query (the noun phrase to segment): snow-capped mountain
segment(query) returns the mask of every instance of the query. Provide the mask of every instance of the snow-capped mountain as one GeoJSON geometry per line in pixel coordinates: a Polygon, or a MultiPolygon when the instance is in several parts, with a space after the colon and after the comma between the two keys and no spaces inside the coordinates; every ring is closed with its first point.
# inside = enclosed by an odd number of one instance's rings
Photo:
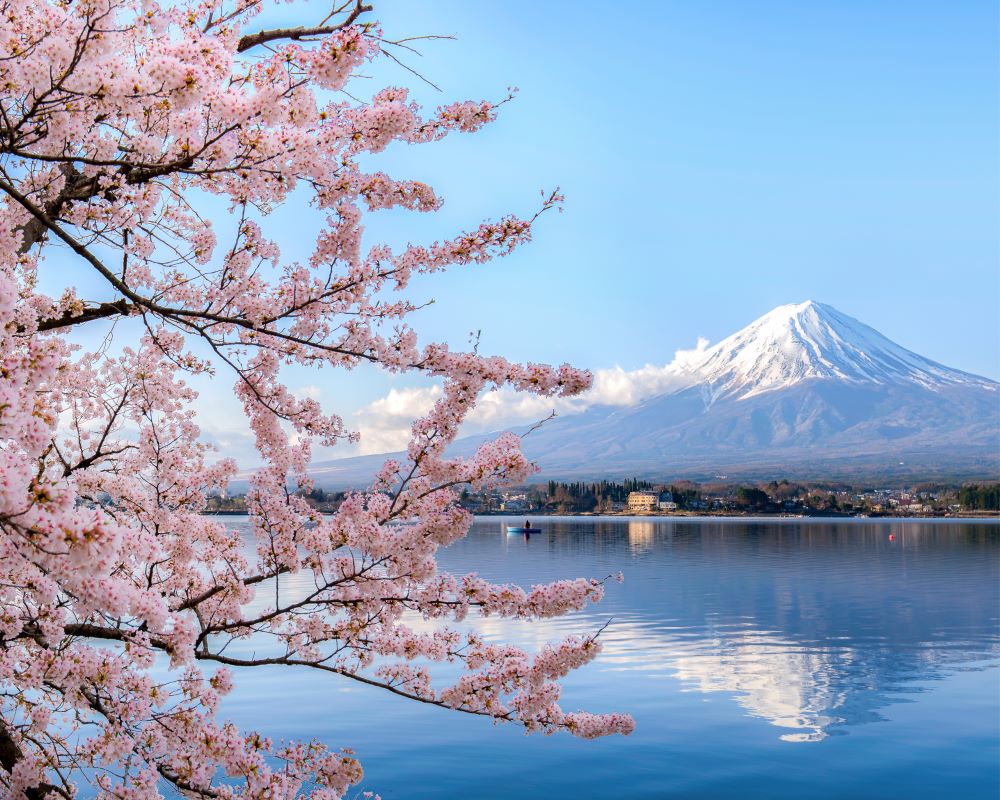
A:
{"type": "Polygon", "coordinates": [[[706,351],[701,360],[690,366],[692,382],[702,384],[714,398],[731,396],[744,399],[761,393],[783,389],[807,380],[830,380],[850,384],[914,384],[933,389],[948,386],[967,385],[997,388],[995,384],[983,378],[946,367],[916,354],[894,343],[872,328],[824,304],[807,301],[800,304],[780,306],[706,351]]]}
{"type": "MultiPolygon", "coordinates": [[[[628,407],[592,407],[582,413],[559,417],[524,438],[524,451],[539,464],[542,477],[609,478],[633,475],[660,478],[712,476],[716,474],[795,477],[960,476],[990,477],[1000,473],[1000,383],[947,367],[901,347],[872,328],[824,304],[810,301],[779,307],[677,367],[668,391],[628,407]]],[[[359,483],[385,456],[367,456],[317,465],[317,479],[335,484],[359,483]]],[[[457,442],[455,452],[470,452],[487,437],[477,436],[457,442]]]]}

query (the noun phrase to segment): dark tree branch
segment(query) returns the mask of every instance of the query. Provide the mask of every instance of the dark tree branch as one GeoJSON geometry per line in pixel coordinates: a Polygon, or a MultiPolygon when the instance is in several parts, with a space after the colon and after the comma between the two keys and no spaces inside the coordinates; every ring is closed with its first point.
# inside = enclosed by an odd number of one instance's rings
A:
{"type": "MultiPolygon", "coordinates": [[[[17,763],[24,758],[23,752],[12,736],[6,722],[0,717],[0,765],[8,774],[12,773],[17,763]]],[[[52,784],[43,783],[38,786],[26,789],[25,794],[29,800],[44,800],[51,797],[53,793],[66,797],[65,793],[52,784]]]]}
{"type": "Polygon", "coordinates": [[[85,309],[81,314],[73,314],[68,311],[61,316],[42,320],[37,327],[40,332],[48,331],[80,324],[98,319],[119,315],[126,316],[136,307],[123,299],[112,302],[103,302],[85,309]]]}
{"type": "Polygon", "coordinates": [[[292,40],[297,41],[307,37],[331,34],[352,24],[362,14],[373,10],[373,6],[364,4],[360,0],[356,0],[354,7],[345,19],[339,23],[331,25],[303,26],[264,30],[241,37],[237,46],[237,52],[243,52],[270,41],[281,40],[292,40]]]}
{"type": "MultiPolygon", "coordinates": [[[[72,164],[64,163],[62,169],[65,175],[65,185],[58,195],[44,206],[44,214],[50,218],[57,218],[71,201],[88,199],[94,195],[97,190],[97,178],[86,178],[78,172],[72,164]]],[[[21,227],[22,239],[18,252],[22,254],[29,252],[33,246],[42,240],[48,231],[48,227],[43,220],[35,216],[21,227]]]]}

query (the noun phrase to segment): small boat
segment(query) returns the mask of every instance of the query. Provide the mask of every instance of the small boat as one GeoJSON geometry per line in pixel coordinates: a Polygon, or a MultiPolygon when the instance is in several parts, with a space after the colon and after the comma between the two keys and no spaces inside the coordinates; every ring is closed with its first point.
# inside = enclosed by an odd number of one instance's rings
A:
{"type": "Polygon", "coordinates": [[[539,533],[541,528],[535,527],[530,527],[514,526],[508,525],[506,528],[508,534],[524,534],[539,533]]]}

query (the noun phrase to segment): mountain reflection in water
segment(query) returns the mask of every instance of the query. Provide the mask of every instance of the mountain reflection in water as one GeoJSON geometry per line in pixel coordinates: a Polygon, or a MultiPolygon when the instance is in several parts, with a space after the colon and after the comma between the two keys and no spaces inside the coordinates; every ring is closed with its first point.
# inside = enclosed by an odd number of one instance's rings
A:
{"type": "MultiPolygon", "coordinates": [[[[625,574],[625,584],[609,583],[604,602],[568,617],[531,623],[471,617],[462,625],[530,649],[568,634],[593,632],[611,618],[598,660],[566,679],[563,707],[630,711],[637,719],[635,735],[584,743],[565,736],[524,738],[510,727],[385,699],[375,692],[303,675],[291,683],[276,673],[242,677],[227,706],[243,723],[267,729],[290,713],[279,735],[318,737],[332,745],[354,746],[367,769],[364,786],[388,797],[435,797],[452,792],[478,797],[507,797],[510,770],[517,770],[519,797],[825,797],[829,796],[994,797],[1000,770],[996,668],[1000,661],[1000,526],[993,523],[940,521],[544,518],[540,534],[507,537],[504,518],[481,518],[468,538],[440,552],[442,568],[524,586],[565,577],[625,574]],[[870,789],[889,779],[893,790],[870,789]]],[[[307,592],[310,585],[299,575],[282,584],[281,592],[307,592]]],[[[260,603],[274,595],[262,586],[260,603]]]]}
{"type": "MultiPolygon", "coordinates": [[[[922,523],[804,522],[696,523],[629,520],[626,540],[634,560],[629,581],[641,580],[643,619],[625,629],[617,616],[604,650],[613,661],[632,666],[666,663],[687,688],[703,692],[730,692],[747,712],[788,730],[779,737],[786,742],[818,741],[852,726],[881,719],[877,709],[916,689],[907,684],[940,675],[941,670],[956,663],[987,665],[1000,658],[997,618],[997,526],[922,523]]],[[[613,526],[595,525],[595,539],[615,540],[618,534],[613,526]]]]}

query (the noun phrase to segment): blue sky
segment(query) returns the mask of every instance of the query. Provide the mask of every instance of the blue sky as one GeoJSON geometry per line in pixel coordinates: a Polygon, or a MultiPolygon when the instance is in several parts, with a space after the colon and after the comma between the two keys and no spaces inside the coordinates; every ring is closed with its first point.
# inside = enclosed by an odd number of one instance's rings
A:
{"type": "MultiPolygon", "coordinates": [[[[427,41],[409,62],[443,90],[438,93],[388,63],[372,70],[372,82],[412,84],[414,98],[430,106],[465,98],[500,98],[509,84],[521,92],[487,131],[430,145],[394,147],[376,161],[387,172],[432,183],[447,200],[440,214],[379,213],[368,222],[369,241],[428,241],[510,211],[530,213],[542,188],[561,187],[567,197],[564,213],[543,218],[533,244],[502,261],[414,283],[414,292],[437,301],[417,318],[425,337],[463,344],[470,330],[482,330],[482,349],[519,358],[628,370],[670,362],[678,349],[693,347],[699,336],[715,342],[778,305],[810,299],[826,302],[882,331],[904,346],[951,366],[1000,378],[1000,197],[997,8],[992,2],[632,2],[619,7],[589,2],[377,0],[376,13],[389,35],[454,34],[455,41],[427,41]]],[[[388,393],[391,379],[370,373],[349,376],[300,376],[348,413],[388,393]]],[[[367,427],[401,425],[403,414],[370,414],[367,427]]],[[[397,379],[396,389],[421,382],[397,379]]]]}
{"type": "MultiPolygon", "coordinates": [[[[376,10],[389,35],[454,34],[457,40],[427,42],[410,62],[443,90],[414,85],[414,97],[430,106],[460,98],[498,98],[510,84],[521,92],[487,131],[428,146],[394,148],[378,159],[381,169],[432,183],[447,200],[436,217],[402,212],[375,215],[368,224],[369,241],[426,241],[509,211],[530,212],[540,189],[560,186],[567,196],[565,212],[542,220],[534,243],[505,260],[415,283],[414,291],[438,301],[418,317],[425,336],[462,344],[470,330],[482,330],[483,350],[529,359],[629,370],[666,363],[702,336],[714,343],[777,305],[811,298],[831,304],[924,356],[993,378],[1000,378],[1000,197],[997,6],[993,3],[849,2],[633,2],[620,8],[596,3],[379,0],[376,10]]],[[[317,385],[364,404],[388,391],[389,379],[368,375],[360,381],[325,376],[317,385]]],[[[372,82],[412,82],[403,71],[386,64],[374,69],[372,82]]]]}
{"type": "MultiPolygon", "coordinates": [[[[414,320],[425,339],[465,344],[469,331],[482,330],[482,349],[523,360],[566,361],[594,369],[664,364],[702,336],[714,343],[778,305],[812,299],[831,304],[924,356],[973,372],[1000,379],[1000,164],[998,160],[998,14],[996,2],[695,2],[604,3],[513,0],[373,0],[388,35],[454,34],[455,41],[427,41],[409,62],[442,88],[440,94],[390,63],[377,64],[353,90],[363,95],[388,82],[412,86],[414,98],[429,106],[466,98],[501,98],[510,84],[521,92],[486,131],[429,145],[392,147],[371,166],[434,185],[447,201],[439,215],[381,211],[367,223],[368,242],[428,242],[511,211],[530,215],[542,190],[560,186],[567,197],[564,213],[545,216],[531,245],[502,261],[415,281],[414,296],[437,301],[414,320]]],[[[366,372],[349,376],[299,371],[289,380],[347,416],[391,391],[427,385],[366,372]]],[[[302,258],[314,237],[301,204],[291,204],[273,216],[286,256],[302,258]]],[[[296,4],[269,11],[262,23],[298,23],[324,14],[322,4],[296,4]]],[[[207,426],[220,431],[233,410],[220,401],[207,426]]],[[[210,395],[229,396],[228,375],[218,385],[201,387],[210,395]]]]}
{"type": "MultiPolygon", "coordinates": [[[[383,160],[398,172],[428,179],[448,200],[438,221],[419,215],[384,215],[369,226],[373,236],[401,240],[436,235],[508,210],[530,210],[540,187],[561,186],[567,196],[566,213],[545,219],[532,246],[505,261],[449,276],[426,290],[440,302],[423,316],[424,329],[441,338],[481,327],[486,347],[524,358],[565,359],[593,366],[659,364],[700,335],[714,342],[779,304],[811,298],[832,304],[924,355],[974,372],[1000,377],[1000,300],[998,166],[997,6],[988,2],[632,3],[617,11],[603,3],[408,1],[377,3],[389,33],[455,33],[457,41],[427,43],[418,67],[443,88],[443,98],[500,96],[509,83],[522,91],[489,132],[428,147],[397,148],[383,160]]],[[[421,89],[420,99],[437,104],[442,96],[421,89]]]]}

